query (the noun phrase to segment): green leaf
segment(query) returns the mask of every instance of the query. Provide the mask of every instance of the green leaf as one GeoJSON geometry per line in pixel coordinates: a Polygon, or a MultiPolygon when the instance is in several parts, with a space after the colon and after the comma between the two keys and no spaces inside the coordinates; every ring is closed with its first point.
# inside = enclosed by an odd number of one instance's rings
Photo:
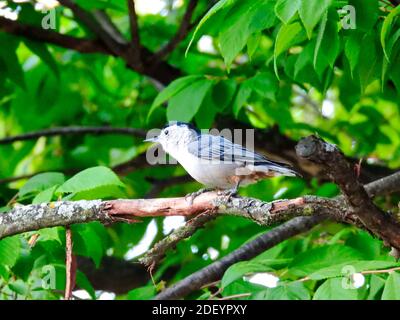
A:
{"type": "MultiPolygon", "coordinates": [[[[349,5],[354,6],[356,13],[356,25],[357,31],[365,32],[369,32],[374,26],[378,19],[379,13],[379,1],[373,0],[349,0],[349,5]]],[[[355,29],[350,32],[356,31],[355,29]]]]}
{"type": "Polygon", "coordinates": [[[28,287],[26,283],[20,279],[17,279],[17,280],[8,284],[9,289],[17,294],[25,297],[28,292],[28,287]]]}
{"type": "Polygon", "coordinates": [[[45,172],[47,173],[42,173],[34,176],[28,180],[25,184],[19,191],[19,197],[23,197],[29,194],[37,194],[50,188],[57,185],[63,184],[65,180],[64,174],[56,172],[45,172]]]}
{"type": "Polygon", "coordinates": [[[381,37],[381,43],[383,48],[384,54],[387,60],[390,61],[390,56],[391,52],[387,50],[386,43],[387,45],[387,39],[392,29],[392,26],[396,17],[400,14],[400,6],[396,6],[385,19],[383,25],[382,24],[381,37]]]}
{"type": "Polygon", "coordinates": [[[208,20],[214,15],[221,10],[229,6],[235,2],[235,0],[220,0],[206,13],[200,21],[196,28],[190,41],[187,47],[185,52],[185,56],[187,56],[187,54],[190,48],[200,29],[203,25],[208,20]]]}
{"type": "Polygon", "coordinates": [[[362,40],[363,43],[369,43],[369,50],[364,51],[360,54],[358,63],[357,68],[358,74],[360,81],[362,92],[364,92],[366,88],[372,81],[376,79],[380,79],[381,73],[381,67],[380,63],[383,59],[383,56],[381,52],[378,47],[375,36],[371,34],[366,34],[362,40]]]}
{"type": "Polygon", "coordinates": [[[64,193],[76,193],[93,190],[100,187],[109,186],[124,187],[124,185],[113,171],[106,167],[102,166],[98,166],[84,170],[75,175],[60,186],[56,191],[57,194],[64,193]]]}
{"type": "Polygon", "coordinates": [[[78,270],[77,269],[76,278],[76,283],[78,287],[86,291],[91,297],[94,301],[96,298],[96,294],[94,289],[92,285],[88,279],[85,274],[78,270]]]}
{"type": "Polygon", "coordinates": [[[75,201],[80,200],[91,200],[109,198],[115,198],[113,199],[122,198],[126,198],[126,192],[123,191],[120,186],[116,185],[102,185],[97,187],[72,194],[70,199],[75,201]]]}
{"type": "Polygon", "coordinates": [[[301,0],[278,0],[275,6],[275,13],[280,20],[286,24],[287,24],[299,9],[300,8],[301,0]]]}
{"type": "Polygon", "coordinates": [[[279,84],[275,76],[270,72],[258,72],[255,76],[251,78],[246,81],[246,85],[261,96],[270,100],[275,101],[275,96],[277,91],[279,87],[279,84]]]}
{"type": "Polygon", "coordinates": [[[212,95],[214,102],[214,103],[218,108],[219,111],[222,111],[226,109],[232,102],[236,92],[237,84],[233,79],[229,79],[218,82],[213,88],[212,95]]]}
{"type": "Polygon", "coordinates": [[[269,288],[265,290],[258,292],[252,296],[252,299],[259,300],[310,300],[310,294],[302,282],[292,282],[287,284],[280,284],[274,288],[269,288]]]}
{"type": "Polygon", "coordinates": [[[397,272],[392,272],[387,279],[385,285],[382,296],[382,300],[400,300],[400,274],[397,272]]]}
{"type": "Polygon", "coordinates": [[[103,256],[104,251],[103,248],[102,241],[100,237],[97,233],[95,229],[89,224],[85,225],[77,225],[73,227],[73,233],[77,239],[76,244],[77,242],[76,248],[77,254],[83,255],[91,258],[95,264],[97,268],[99,267],[103,256]],[[78,243],[78,241],[83,243],[78,243]]]}
{"type": "Polygon", "coordinates": [[[380,300],[381,298],[381,294],[383,290],[385,284],[385,280],[380,277],[380,276],[372,274],[370,277],[369,284],[369,290],[368,295],[366,298],[366,300],[380,300]]]}
{"type": "Polygon", "coordinates": [[[54,227],[52,228],[47,228],[39,230],[38,232],[39,236],[40,234],[39,241],[45,241],[54,240],[58,242],[60,244],[62,244],[62,241],[59,233],[60,227],[54,227]]]}
{"type": "Polygon", "coordinates": [[[7,75],[13,82],[23,89],[27,88],[26,87],[24,73],[16,52],[19,45],[19,40],[12,36],[4,33],[0,33],[0,46],[3,48],[0,51],[0,65],[4,63],[5,70],[6,68],[7,75]]]}
{"type": "Polygon", "coordinates": [[[37,204],[50,202],[53,198],[54,194],[56,190],[59,186],[59,184],[57,184],[41,192],[36,195],[32,202],[32,204],[37,204]]]}
{"type": "Polygon", "coordinates": [[[195,115],[198,111],[206,95],[212,86],[213,85],[213,81],[206,79],[202,79],[197,81],[186,87],[171,98],[168,105],[167,112],[167,117],[168,121],[179,121],[190,122],[195,115]]]}
{"type": "Polygon", "coordinates": [[[355,30],[351,33],[351,34],[347,39],[345,43],[344,51],[348,61],[349,61],[351,75],[353,78],[353,73],[358,63],[361,49],[361,46],[359,45],[362,40],[362,35],[355,30]]]}
{"type": "MultiPolygon", "coordinates": [[[[381,241],[370,234],[364,231],[360,231],[351,234],[346,240],[345,245],[353,248],[361,252],[366,260],[379,260],[382,246],[381,241]]],[[[373,111],[370,116],[370,117],[375,119],[379,119],[383,116],[378,113],[376,115],[373,111]]],[[[363,110],[363,113],[368,114],[367,108],[362,108],[359,110],[363,110]]],[[[381,121],[386,121],[382,119],[381,121]]]]}
{"type": "Polygon", "coordinates": [[[318,33],[316,45],[314,55],[314,61],[313,59],[314,68],[316,68],[317,60],[319,51],[325,32],[326,25],[328,20],[328,11],[326,11],[323,16],[322,20],[320,24],[319,32],[318,33]]]}
{"type": "Polygon", "coordinates": [[[238,117],[240,111],[244,104],[246,103],[252,92],[252,88],[247,85],[246,83],[242,83],[236,95],[235,99],[233,103],[233,110],[235,117],[238,117]]]}
{"type": "Polygon", "coordinates": [[[214,89],[213,87],[211,90],[209,90],[204,99],[198,111],[195,116],[195,118],[196,124],[199,129],[207,129],[211,127],[217,113],[218,107],[219,106],[216,106],[214,101],[212,97],[214,89]]]}
{"type": "Polygon", "coordinates": [[[311,40],[312,32],[315,27],[321,19],[324,13],[332,3],[332,0],[301,0],[301,2],[299,10],[299,14],[302,21],[306,29],[309,40],[310,38],[311,40]]]}
{"type": "Polygon", "coordinates": [[[304,30],[302,26],[298,21],[294,23],[284,25],[280,28],[276,38],[274,52],[274,68],[276,76],[279,78],[278,74],[277,65],[277,60],[280,55],[294,45],[304,40],[305,38],[304,30]]]}
{"type": "Polygon", "coordinates": [[[147,286],[133,289],[134,290],[129,291],[127,298],[130,300],[150,300],[156,293],[155,287],[152,284],[151,286],[147,286]]]}
{"type": "Polygon", "coordinates": [[[322,285],[320,285],[313,296],[313,300],[357,300],[359,293],[358,289],[344,289],[347,287],[343,284],[346,284],[347,279],[343,278],[334,278],[326,280],[322,285]]]}
{"type": "Polygon", "coordinates": [[[35,54],[52,70],[56,77],[60,76],[58,65],[53,56],[50,52],[46,44],[34,41],[31,41],[27,39],[24,39],[24,42],[27,47],[35,54]]]}
{"type": "Polygon", "coordinates": [[[329,65],[331,69],[333,69],[336,59],[339,54],[340,50],[340,39],[338,34],[337,21],[337,11],[328,11],[324,16],[321,22],[320,28],[318,36],[314,56],[314,67],[321,78],[324,69],[329,65]]]}
{"type": "Polygon", "coordinates": [[[201,79],[204,79],[204,76],[198,75],[189,75],[191,76],[182,77],[172,82],[158,94],[153,103],[148,114],[148,120],[154,111],[157,108],[162,104],[188,86],[197,81],[201,79]]]}
{"type": "Polygon", "coordinates": [[[247,2],[237,2],[229,11],[224,22],[225,29],[224,27],[219,35],[219,40],[221,53],[224,58],[226,66],[229,69],[232,62],[237,55],[244,47],[253,33],[261,31],[274,25],[275,19],[274,15],[269,14],[273,9],[274,3],[269,0],[261,0],[249,3],[247,2]]]}
{"type": "Polygon", "coordinates": [[[241,279],[244,275],[259,272],[264,272],[272,270],[271,268],[260,262],[248,261],[243,261],[234,264],[228,268],[225,272],[223,277],[221,281],[221,286],[224,288],[236,280],[241,279]]]}
{"type": "Polygon", "coordinates": [[[309,250],[302,253],[295,257],[291,264],[289,266],[289,273],[299,276],[305,276],[310,274],[321,269],[331,266],[332,264],[336,264],[358,260],[362,259],[361,253],[349,247],[342,245],[335,244],[333,245],[325,246],[309,250]]]}
{"type": "Polygon", "coordinates": [[[1,240],[0,241],[0,258],[1,264],[10,266],[10,267],[14,266],[19,256],[21,249],[21,245],[19,236],[17,235],[18,236],[8,237],[1,240]]]}
{"type": "Polygon", "coordinates": [[[256,32],[249,36],[249,37],[247,41],[247,53],[248,55],[250,60],[251,60],[258,47],[262,37],[262,33],[260,32],[256,32]]]}

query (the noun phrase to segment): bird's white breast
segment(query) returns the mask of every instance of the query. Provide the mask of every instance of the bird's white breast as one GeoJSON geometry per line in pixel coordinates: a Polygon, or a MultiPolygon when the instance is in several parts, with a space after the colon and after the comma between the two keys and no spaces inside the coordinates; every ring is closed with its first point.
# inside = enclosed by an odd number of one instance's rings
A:
{"type": "Polygon", "coordinates": [[[207,161],[199,158],[189,152],[185,148],[181,148],[178,150],[170,150],[170,154],[177,160],[192,177],[199,182],[208,187],[227,189],[227,188],[231,188],[235,185],[228,179],[235,174],[235,170],[237,167],[237,165],[233,163],[226,163],[215,161],[207,161]]]}

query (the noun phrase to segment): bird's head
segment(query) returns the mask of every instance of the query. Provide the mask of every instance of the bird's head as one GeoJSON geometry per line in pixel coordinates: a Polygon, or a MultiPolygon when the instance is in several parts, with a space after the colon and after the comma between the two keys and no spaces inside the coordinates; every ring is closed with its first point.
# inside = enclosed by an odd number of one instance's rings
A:
{"type": "Polygon", "coordinates": [[[160,143],[165,151],[170,153],[172,150],[176,150],[185,146],[196,139],[200,133],[198,129],[192,125],[188,123],[180,122],[171,122],[163,128],[158,136],[144,140],[147,142],[156,142],[160,143]]]}

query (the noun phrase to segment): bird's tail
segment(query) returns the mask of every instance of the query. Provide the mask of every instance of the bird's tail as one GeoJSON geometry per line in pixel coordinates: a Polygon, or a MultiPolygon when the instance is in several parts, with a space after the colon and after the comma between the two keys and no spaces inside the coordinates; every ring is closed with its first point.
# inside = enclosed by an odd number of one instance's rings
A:
{"type": "Polygon", "coordinates": [[[272,161],[264,161],[266,162],[261,162],[255,163],[256,168],[260,169],[261,168],[265,169],[260,171],[264,171],[272,172],[277,176],[284,175],[282,176],[287,176],[302,177],[302,175],[294,170],[291,166],[285,163],[283,163],[272,161]]]}
{"type": "Polygon", "coordinates": [[[278,175],[300,177],[302,177],[303,176],[294,170],[290,168],[279,166],[271,166],[269,167],[270,171],[272,171],[278,173],[278,175]]]}

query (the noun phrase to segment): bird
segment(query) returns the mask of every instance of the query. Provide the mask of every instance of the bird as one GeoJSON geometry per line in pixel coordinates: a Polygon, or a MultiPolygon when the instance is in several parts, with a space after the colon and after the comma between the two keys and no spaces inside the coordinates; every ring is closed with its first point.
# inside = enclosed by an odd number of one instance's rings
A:
{"type": "Polygon", "coordinates": [[[237,194],[239,187],[255,183],[262,179],[280,176],[302,176],[287,164],[271,160],[260,154],[250,150],[219,135],[203,134],[193,124],[177,121],[173,121],[164,126],[158,136],[146,139],[145,142],[155,142],[161,144],[164,151],[176,159],[192,178],[206,187],[190,194],[192,202],[195,197],[207,191],[216,190],[224,192],[230,197],[237,194]]]}

